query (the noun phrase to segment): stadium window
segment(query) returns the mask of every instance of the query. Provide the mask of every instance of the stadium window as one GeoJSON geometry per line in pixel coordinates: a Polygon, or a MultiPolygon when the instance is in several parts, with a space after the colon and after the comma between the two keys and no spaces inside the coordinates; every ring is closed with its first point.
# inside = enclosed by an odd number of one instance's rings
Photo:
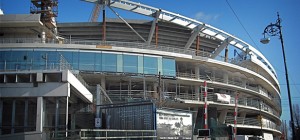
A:
{"type": "Polygon", "coordinates": [[[117,56],[116,54],[102,53],[102,71],[111,72],[116,72],[117,68],[117,56]]]}
{"type": "Polygon", "coordinates": [[[123,71],[127,73],[138,73],[138,56],[132,55],[123,55],[123,71]]]}
{"type": "Polygon", "coordinates": [[[157,57],[154,57],[144,56],[144,74],[153,74],[155,75],[159,73],[157,71],[158,67],[158,62],[157,57]]]}

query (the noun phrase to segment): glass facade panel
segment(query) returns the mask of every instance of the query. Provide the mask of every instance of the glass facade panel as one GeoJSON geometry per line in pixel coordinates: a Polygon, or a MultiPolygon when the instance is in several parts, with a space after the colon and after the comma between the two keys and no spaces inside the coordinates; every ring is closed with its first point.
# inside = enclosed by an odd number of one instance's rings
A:
{"type": "Polygon", "coordinates": [[[2,109],[3,114],[1,114],[2,116],[2,127],[1,132],[2,130],[2,135],[5,134],[10,134],[11,132],[12,126],[11,128],[12,120],[12,116],[13,104],[13,100],[11,99],[6,99],[1,101],[3,101],[3,109],[2,107],[3,111],[2,109]]]}
{"type": "Polygon", "coordinates": [[[24,132],[24,127],[23,129],[24,124],[25,114],[25,101],[21,99],[22,100],[16,100],[16,103],[15,107],[16,105],[15,114],[15,127],[16,127],[14,131],[15,133],[24,132]]]}
{"type": "Polygon", "coordinates": [[[79,63],[79,70],[88,71],[94,71],[95,67],[94,69],[95,65],[94,67],[95,61],[95,53],[85,52],[80,52],[79,63]]]}
{"type": "Polygon", "coordinates": [[[68,63],[71,63],[74,70],[75,69],[79,69],[79,52],[78,51],[74,51],[72,54],[73,59],[72,63],[70,62],[68,63]]]}
{"type": "Polygon", "coordinates": [[[158,62],[157,57],[152,57],[144,56],[144,74],[156,74],[154,75],[158,74],[158,62]]]}
{"type": "Polygon", "coordinates": [[[111,72],[116,72],[117,70],[117,56],[116,54],[102,53],[102,71],[111,72]]]}
{"type": "Polygon", "coordinates": [[[13,69],[17,70],[22,69],[20,68],[24,66],[24,61],[25,63],[24,57],[26,54],[26,52],[24,51],[15,51],[11,52],[12,57],[11,57],[10,61],[11,59],[10,66],[9,64],[7,68],[11,70],[15,70],[13,69]]]}
{"type": "Polygon", "coordinates": [[[163,65],[163,75],[170,76],[176,76],[176,72],[175,61],[174,59],[163,58],[163,63],[162,61],[163,65]]]}
{"type": "Polygon", "coordinates": [[[36,121],[36,108],[37,110],[36,98],[0,98],[0,109],[2,104],[2,112],[0,112],[0,117],[2,117],[2,120],[0,120],[0,131],[1,131],[0,135],[15,133],[25,132],[30,131],[35,131],[36,125],[35,127],[36,121]]]}
{"type": "Polygon", "coordinates": [[[47,56],[47,52],[43,51],[34,51],[33,56],[33,66],[32,66],[34,70],[43,69],[47,68],[46,67],[46,62],[47,64],[46,60],[47,56]]]}
{"type": "Polygon", "coordinates": [[[117,72],[123,72],[123,55],[121,54],[117,54],[117,72]]]}
{"type": "Polygon", "coordinates": [[[74,70],[92,71],[99,72],[118,72],[133,73],[156,74],[160,71],[162,75],[172,76],[176,76],[175,61],[174,59],[163,58],[161,57],[136,55],[124,54],[119,54],[96,52],[90,52],[75,50],[58,50],[52,51],[46,48],[44,52],[43,49],[34,50],[32,49],[25,50],[7,51],[0,51],[0,70],[29,70],[60,69],[60,61],[61,55],[70,64],[74,70]]]}
{"type": "Polygon", "coordinates": [[[32,50],[31,52],[27,51],[14,51],[10,52],[4,52],[6,53],[5,56],[12,56],[10,57],[5,58],[6,62],[6,69],[10,70],[31,69],[32,67],[31,68],[32,58],[32,50]]]}
{"type": "Polygon", "coordinates": [[[72,65],[73,69],[77,69],[79,68],[78,63],[79,59],[77,49],[75,52],[75,50],[73,51],[59,51],[59,55],[60,53],[67,61],[69,63],[72,65]]]}
{"type": "Polygon", "coordinates": [[[138,73],[138,56],[130,55],[123,55],[123,66],[124,70],[122,71],[129,73],[138,73]]]}
{"type": "Polygon", "coordinates": [[[59,61],[60,55],[57,51],[50,51],[46,52],[46,61],[45,59],[46,63],[46,68],[44,69],[57,69],[59,65],[59,61]]]}
{"type": "Polygon", "coordinates": [[[138,73],[144,73],[144,67],[143,60],[143,56],[138,56],[138,73]]]}
{"type": "Polygon", "coordinates": [[[95,53],[95,71],[102,71],[102,66],[101,68],[102,64],[102,57],[101,53],[95,53]]]}

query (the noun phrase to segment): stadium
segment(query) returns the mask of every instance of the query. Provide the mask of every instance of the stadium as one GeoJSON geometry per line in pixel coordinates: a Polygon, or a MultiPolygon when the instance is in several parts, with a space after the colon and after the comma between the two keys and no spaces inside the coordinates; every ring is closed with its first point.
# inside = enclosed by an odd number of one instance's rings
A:
{"type": "Polygon", "coordinates": [[[263,54],[247,43],[235,36],[212,26],[176,13],[127,0],[113,0],[107,1],[83,0],[95,4],[94,18],[98,18],[97,11],[102,10],[103,18],[102,22],[86,22],[56,23],[58,0],[31,0],[32,4],[30,10],[31,14],[8,15],[0,14],[0,139],[57,139],[61,138],[78,139],[199,139],[207,137],[211,139],[224,139],[252,137],[264,137],[264,139],[279,139],[281,135],[280,127],[281,123],[280,117],[282,112],[280,89],[279,84],[275,70],[263,54]],[[152,18],[152,20],[134,19],[125,19],[113,9],[121,9],[152,18]],[[117,19],[105,17],[105,9],[117,15],[117,19]]]}

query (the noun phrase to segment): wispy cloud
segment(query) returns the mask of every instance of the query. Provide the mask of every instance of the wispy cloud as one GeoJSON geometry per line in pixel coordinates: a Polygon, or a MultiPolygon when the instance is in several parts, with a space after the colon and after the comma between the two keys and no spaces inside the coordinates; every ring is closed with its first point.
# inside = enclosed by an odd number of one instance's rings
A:
{"type": "Polygon", "coordinates": [[[203,12],[197,12],[194,17],[194,19],[201,21],[208,22],[213,21],[218,19],[220,15],[218,14],[207,14],[203,12]]]}

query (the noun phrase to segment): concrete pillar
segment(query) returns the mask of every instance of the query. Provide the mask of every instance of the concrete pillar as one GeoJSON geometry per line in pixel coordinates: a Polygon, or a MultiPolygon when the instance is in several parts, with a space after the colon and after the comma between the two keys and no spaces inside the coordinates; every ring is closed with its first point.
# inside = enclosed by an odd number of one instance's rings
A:
{"type": "Polygon", "coordinates": [[[29,104],[28,99],[26,99],[25,102],[24,111],[25,109],[24,114],[24,127],[27,127],[28,125],[28,102],[29,104]]]}
{"type": "Polygon", "coordinates": [[[67,95],[66,100],[66,107],[65,105],[66,111],[65,110],[66,116],[64,117],[66,117],[65,121],[66,119],[65,123],[65,127],[66,133],[65,133],[67,138],[68,134],[67,132],[68,130],[68,112],[69,114],[68,109],[69,109],[68,105],[69,107],[68,101],[69,103],[69,98],[67,95]]]}
{"type": "Polygon", "coordinates": [[[37,114],[36,119],[36,131],[39,132],[43,132],[43,114],[44,104],[43,97],[37,97],[37,112],[36,116],[37,114]]]}
{"type": "Polygon", "coordinates": [[[143,87],[144,97],[143,97],[145,101],[146,99],[146,80],[144,76],[143,79],[143,87]]]}
{"type": "Polygon", "coordinates": [[[42,43],[46,43],[46,35],[45,31],[42,31],[41,36],[42,41],[41,39],[42,43]]]}
{"type": "MultiPolygon", "coordinates": [[[[3,107],[3,102],[4,101],[0,100],[0,125],[1,127],[2,125],[2,121],[3,107]]],[[[0,136],[2,133],[2,129],[1,131],[2,126],[1,128],[0,129],[0,136]]]]}
{"type": "Polygon", "coordinates": [[[218,68],[214,67],[212,69],[211,78],[210,76],[211,80],[215,81],[216,71],[216,69],[218,68]]]}
{"type": "MultiPolygon", "coordinates": [[[[96,109],[96,116],[94,117],[99,118],[101,118],[102,112],[101,114],[100,108],[101,107],[97,105],[101,105],[102,101],[101,94],[100,86],[101,85],[97,84],[96,91],[96,106],[97,104],[96,109]]],[[[101,82],[102,84],[102,80],[101,78],[101,82]]]]}
{"type": "Polygon", "coordinates": [[[149,84],[146,91],[149,91],[147,92],[146,93],[146,97],[150,97],[151,95],[150,94],[155,90],[151,88],[153,87],[149,84]]]}
{"type": "Polygon", "coordinates": [[[219,123],[224,124],[225,122],[226,117],[228,112],[228,109],[223,109],[225,110],[222,110],[218,118],[219,122],[219,123]]]}
{"type": "Polygon", "coordinates": [[[229,80],[228,75],[228,74],[229,73],[225,72],[223,74],[223,82],[227,84],[228,84],[228,78],[229,80]]]}
{"type": "Polygon", "coordinates": [[[195,68],[195,73],[196,79],[200,79],[200,76],[199,65],[196,65],[195,68]]]}
{"type": "Polygon", "coordinates": [[[190,97],[193,97],[191,96],[189,97],[189,90],[188,88],[184,88],[184,95],[185,99],[191,100],[191,98],[190,97]]]}
{"type": "Polygon", "coordinates": [[[197,97],[197,100],[200,101],[200,85],[195,85],[195,93],[197,97]]]}
{"type": "Polygon", "coordinates": [[[246,88],[246,83],[247,83],[246,79],[242,79],[242,87],[245,88],[246,88]]]}
{"type": "Polygon", "coordinates": [[[55,137],[59,136],[58,135],[58,131],[59,121],[59,110],[60,106],[59,99],[61,97],[57,97],[56,99],[55,110],[55,137]]]}
{"type": "MultiPolygon", "coordinates": [[[[105,77],[102,77],[101,80],[100,84],[104,91],[106,91],[106,81],[105,77]]],[[[99,105],[103,103],[105,98],[103,97],[103,93],[102,95],[100,94],[103,98],[100,97],[100,101],[99,105]]],[[[100,90],[100,89],[99,88],[99,90],[100,90]]]]}
{"type": "Polygon", "coordinates": [[[242,117],[243,119],[242,123],[244,124],[244,119],[245,121],[246,115],[248,113],[244,112],[241,112],[240,115],[241,119],[242,117]]]}
{"type": "Polygon", "coordinates": [[[159,99],[158,90],[157,91],[158,85],[158,83],[154,83],[153,86],[154,91],[153,96],[154,99],[159,99]]]}
{"type": "Polygon", "coordinates": [[[11,134],[15,133],[14,132],[15,122],[15,115],[16,105],[16,101],[14,98],[12,106],[12,115],[11,126],[12,126],[11,130],[11,134]]]}
{"type": "Polygon", "coordinates": [[[74,114],[71,114],[71,130],[75,130],[76,129],[75,125],[76,127],[76,115],[74,111],[74,114]]]}

